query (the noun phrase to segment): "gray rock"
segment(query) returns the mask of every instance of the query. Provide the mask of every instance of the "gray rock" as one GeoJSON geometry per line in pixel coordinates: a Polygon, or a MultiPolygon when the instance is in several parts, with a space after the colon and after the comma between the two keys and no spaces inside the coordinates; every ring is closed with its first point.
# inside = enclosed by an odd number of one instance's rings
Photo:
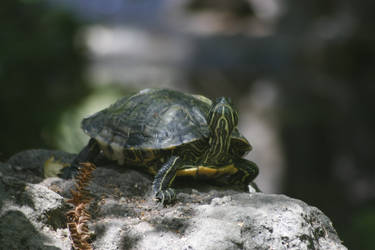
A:
{"type": "MultiPolygon", "coordinates": [[[[9,164],[4,164],[0,163],[0,243],[1,249],[70,249],[70,242],[66,230],[61,230],[66,225],[66,220],[64,215],[66,208],[63,197],[41,184],[34,184],[26,182],[9,171],[11,167],[9,164]]],[[[33,180],[36,178],[29,177],[33,180]]]]}
{"type": "Polygon", "coordinates": [[[75,155],[61,151],[53,150],[38,149],[36,150],[28,150],[20,152],[14,155],[8,160],[8,164],[10,164],[13,172],[15,172],[19,178],[24,179],[32,183],[38,183],[43,179],[44,175],[44,171],[46,162],[50,159],[57,162],[63,162],[67,163],[73,160],[75,155]]]}
{"type": "MultiPolygon", "coordinates": [[[[135,170],[113,166],[97,167],[89,188],[93,198],[89,210],[92,216],[89,228],[94,232],[93,245],[95,249],[303,249],[347,249],[342,244],[329,219],[319,209],[309,206],[304,202],[281,195],[265,194],[212,186],[206,183],[199,183],[187,181],[177,182],[178,200],[175,204],[163,207],[153,202],[151,190],[152,177],[135,170]]],[[[39,183],[35,183],[40,172],[36,167],[26,175],[22,168],[30,169],[29,160],[36,166],[42,166],[43,162],[37,163],[37,159],[43,161],[56,154],[56,151],[39,151],[44,157],[38,156],[38,151],[33,151],[34,158],[20,154],[7,164],[0,164],[0,246],[10,249],[71,249],[68,233],[66,228],[64,215],[68,208],[63,201],[63,197],[71,197],[69,192],[74,182],[56,178],[40,179],[39,183]]]]}

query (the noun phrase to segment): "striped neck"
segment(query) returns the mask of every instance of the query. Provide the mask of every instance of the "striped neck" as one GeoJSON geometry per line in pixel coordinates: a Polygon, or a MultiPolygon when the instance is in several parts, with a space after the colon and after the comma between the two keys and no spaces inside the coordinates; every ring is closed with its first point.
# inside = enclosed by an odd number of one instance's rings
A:
{"type": "Polygon", "coordinates": [[[231,135],[233,130],[236,126],[238,122],[238,117],[237,113],[233,108],[231,103],[229,99],[222,97],[217,99],[213,104],[208,115],[208,122],[210,129],[209,147],[205,155],[204,159],[204,163],[217,164],[225,164],[230,160],[229,153],[231,139],[231,135]]]}

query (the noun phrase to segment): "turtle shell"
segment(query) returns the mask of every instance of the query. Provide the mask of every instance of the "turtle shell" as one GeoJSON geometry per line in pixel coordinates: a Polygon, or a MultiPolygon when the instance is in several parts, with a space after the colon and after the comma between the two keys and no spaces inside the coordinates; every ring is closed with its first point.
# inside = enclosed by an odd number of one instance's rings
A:
{"type": "MultiPolygon", "coordinates": [[[[198,140],[207,139],[209,136],[209,129],[206,119],[208,113],[212,102],[204,96],[187,94],[171,90],[163,89],[145,89],[132,96],[122,98],[109,107],[87,118],[82,121],[82,128],[86,134],[95,139],[101,144],[110,144],[124,149],[137,150],[169,149],[198,140]]],[[[240,147],[251,149],[247,140],[235,129],[231,136],[240,147]]]]}

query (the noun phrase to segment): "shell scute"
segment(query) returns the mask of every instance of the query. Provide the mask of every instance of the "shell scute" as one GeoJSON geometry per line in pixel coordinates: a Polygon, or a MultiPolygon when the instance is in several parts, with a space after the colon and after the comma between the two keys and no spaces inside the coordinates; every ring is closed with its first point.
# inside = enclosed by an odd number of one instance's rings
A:
{"type": "Polygon", "coordinates": [[[197,140],[208,137],[209,131],[205,117],[206,117],[210,107],[207,101],[180,92],[169,90],[144,90],[130,97],[126,97],[119,100],[109,107],[83,120],[82,125],[83,130],[90,136],[104,141],[108,144],[114,143],[124,148],[141,149],[167,149],[197,140]]]}

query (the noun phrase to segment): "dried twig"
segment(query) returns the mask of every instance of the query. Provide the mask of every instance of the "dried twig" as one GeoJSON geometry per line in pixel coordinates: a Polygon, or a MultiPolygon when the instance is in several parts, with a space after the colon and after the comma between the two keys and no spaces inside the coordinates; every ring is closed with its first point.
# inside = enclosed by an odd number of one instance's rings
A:
{"type": "Polygon", "coordinates": [[[67,225],[70,232],[73,248],[79,250],[92,250],[93,248],[89,242],[90,236],[89,230],[87,225],[87,221],[89,221],[91,216],[86,210],[86,206],[90,203],[91,199],[87,187],[92,177],[92,171],[96,168],[94,164],[90,163],[81,163],[81,167],[78,174],[76,178],[75,189],[77,190],[71,190],[72,198],[65,202],[69,203],[73,205],[73,209],[67,212],[66,216],[68,221],[67,225]]]}

